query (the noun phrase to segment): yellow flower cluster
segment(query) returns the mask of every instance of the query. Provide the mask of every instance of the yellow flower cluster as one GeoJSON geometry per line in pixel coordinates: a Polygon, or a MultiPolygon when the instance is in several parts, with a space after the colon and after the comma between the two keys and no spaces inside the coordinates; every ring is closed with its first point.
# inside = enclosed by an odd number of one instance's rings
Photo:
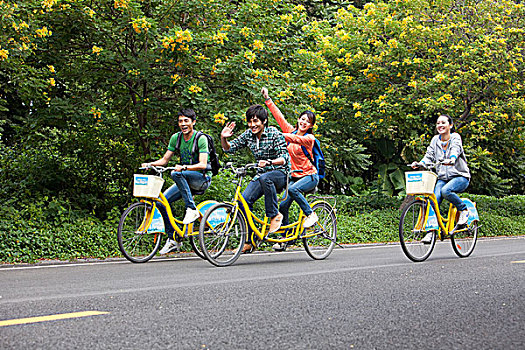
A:
{"type": "Polygon", "coordinates": [[[9,56],[9,51],[4,49],[0,49],[0,60],[7,60],[9,56]]]}
{"type": "Polygon", "coordinates": [[[102,111],[99,109],[93,106],[92,108],[91,106],[90,112],[96,120],[98,122],[102,121],[101,120],[102,111]]]}
{"type": "Polygon", "coordinates": [[[224,45],[224,41],[228,41],[228,38],[227,33],[220,31],[217,32],[217,33],[213,35],[213,42],[214,40],[217,44],[224,45]]]}
{"type": "Polygon", "coordinates": [[[173,52],[175,48],[180,45],[179,50],[188,51],[190,47],[182,44],[186,42],[191,42],[193,39],[190,31],[186,29],[185,31],[180,30],[176,31],[174,36],[165,36],[162,40],[161,45],[166,49],[171,49],[173,52]]]}
{"type": "Polygon", "coordinates": [[[147,32],[151,25],[144,16],[141,18],[133,18],[131,24],[132,22],[133,29],[134,29],[136,33],[140,34],[142,31],[147,32]]]}
{"type": "Polygon", "coordinates": [[[55,73],[56,71],[55,72],[55,67],[53,65],[49,65],[47,66],[49,70],[51,73],[55,73]]]}
{"type": "Polygon", "coordinates": [[[93,46],[92,49],[92,53],[99,55],[99,54],[103,49],[99,47],[95,46],[93,46]]]}
{"type": "Polygon", "coordinates": [[[12,25],[13,29],[18,32],[21,30],[19,29],[25,29],[29,28],[29,25],[24,21],[23,21],[18,24],[17,26],[16,22],[13,22],[12,25]]]}
{"type": "Polygon", "coordinates": [[[252,45],[255,50],[262,50],[264,47],[264,43],[260,40],[254,40],[253,44],[252,45]]]}
{"type": "Polygon", "coordinates": [[[40,29],[37,29],[36,32],[38,37],[43,37],[50,36],[52,35],[52,31],[48,30],[46,26],[45,26],[40,29]]]}
{"type": "Polygon", "coordinates": [[[398,47],[398,41],[395,39],[390,39],[388,42],[389,47],[394,49],[398,47]]]}
{"type": "Polygon", "coordinates": [[[128,6],[129,0],[115,0],[114,3],[114,8],[117,9],[124,9],[128,8],[128,6]]]}
{"type": "Polygon", "coordinates": [[[250,50],[249,50],[244,53],[244,57],[251,63],[253,63],[254,62],[256,57],[255,53],[254,53],[250,50]]]}
{"type": "Polygon", "coordinates": [[[55,2],[55,0],[43,0],[42,3],[42,8],[47,9],[51,9],[52,5],[53,6],[55,2]]]}
{"type": "Polygon", "coordinates": [[[202,90],[203,89],[198,86],[194,85],[193,85],[189,87],[189,92],[192,93],[196,94],[201,92],[202,90]]]}
{"type": "Polygon", "coordinates": [[[227,117],[222,113],[218,113],[213,116],[214,120],[214,122],[222,125],[227,121],[227,117]]]}
{"type": "Polygon", "coordinates": [[[181,76],[177,74],[173,74],[171,77],[172,81],[172,84],[174,84],[178,81],[179,81],[181,77],[179,77],[181,76]]]}
{"type": "Polygon", "coordinates": [[[251,34],[252,30],[252,29],[245,27],[243,27],[240,31],[240,32],[244,37],[248,37],[251,34]]]}
{"type": "Polygon", "coordinates": [[[84,9],[84,13],[90,17],[93,17],[96,13],[95,11],[88,7],[85,7],[84,9]]]}
{"type": "Polygon", "coordinates": [[[281,91],[279,92],[278,97],[279,99],[284,100],[285,100],[293,96],[293,92],[289,89],[285,89],[287,90],[281,91]]]}
{"type": "Polygon", "coordinates": [[[293,19],[293,18],[292,14],[288,13],[290,14],[284,14],[280,16],[281,21],[287,23],[285,24],[289,24],[293,19]]]}
{"type": "Polygon", "coordinates": [[[49,78],[49,80],[48,80],[50,85],[53,86],[57,85],[56,84],[55,79],[53,78],[49,78]]]}
{"type": "Polygon", "coordinates": [[[130,69],[132,70],[128,70],[128,74],[132,75],[137,76],[141,73],[140,72],[138,69],[130,69]]]}
{"type": "Polygon", "coordinates": [[[452,100],[452,96],[449,94],[445,94],[443,95],[436,100],[439,102],[449,101],[452,100]]]}

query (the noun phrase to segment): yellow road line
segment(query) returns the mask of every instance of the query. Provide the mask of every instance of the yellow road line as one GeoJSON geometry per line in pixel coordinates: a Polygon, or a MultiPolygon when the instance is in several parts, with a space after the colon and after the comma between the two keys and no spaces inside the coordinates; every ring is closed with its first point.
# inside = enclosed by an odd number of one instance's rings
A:
{"type": "Polygon", "coordinates": [[[510,263],[525,263],[525,260],[520,260],[522,261],[513,261],[510,263]]]}
{"type": "Polygon", "coordinates": [[[82,311],[84,312],[79,312],[60,314],[44,316],[8,320],[0,321],[0,327],[6,326],[17,325],[32,323],[51,321],[58,320],[83,317],[94,316],[98,315],[109,314],[109,312],[93,311],[82,311]]]}

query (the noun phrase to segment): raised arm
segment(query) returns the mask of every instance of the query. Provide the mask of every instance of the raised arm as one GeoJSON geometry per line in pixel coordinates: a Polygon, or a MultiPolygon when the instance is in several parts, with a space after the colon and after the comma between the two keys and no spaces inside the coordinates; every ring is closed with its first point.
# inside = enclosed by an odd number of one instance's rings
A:
{"type": "Polygon", "coordinates": [[[261,91],[262,94],[265,99],[265,103],[270,110],[270,111],[279,125],[283,133],[290,133],[296,129],[289,123],[288,123],[283,115],[276,105],[274,104],[272,100],[269,96],[268,89],[264,87],[263,87],[261,91]]]}

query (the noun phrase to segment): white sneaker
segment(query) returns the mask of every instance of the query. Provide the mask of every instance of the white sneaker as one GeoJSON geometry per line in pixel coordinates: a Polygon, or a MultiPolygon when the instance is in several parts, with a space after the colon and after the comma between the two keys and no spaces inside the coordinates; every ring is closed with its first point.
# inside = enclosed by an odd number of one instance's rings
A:
{"type": "Polygon", "coordinates": [[[467,223],[469,215],[469,211],[467,210],[463,210],[462,212],[461,210],[458,220],[457,225],[465,225],[467,223]]]}
{"type": "Polygon", "coordinates": [[[170,239],[168,238],[165,245],[164,246],[159,252],[159,254],[164,255],[176,250],[179,250],[181,244],[175,240],[170,239]]]}
{"type": "Polygon", "coordinates": [[[189,224],[193,222],[200,217],[200,213],[199,210],[195,209],[188,208],[187,207],[185,216],[183,220],[183,224],[185,225],[189,224]]]}
{"type": "Polygon", "coordinates": [[[276,243],[271,247],[276,251],[285,251],[287,247],[287,243],[276,243]]]}
{"type": "Polygon", "coordinates": [[[306,217],[303,223],[303,227],[306,228],[312,227],[315,223],[319,220],[317,214],[314,212],[311,213],[311,214],[306,217]]]}
{"type": "Polygon", "coordinates": [[[420,241],[425,244],[430,244],[432,240],[434,233],[432,232],[430,232],[425,235],[425,237],[420,241]]]}

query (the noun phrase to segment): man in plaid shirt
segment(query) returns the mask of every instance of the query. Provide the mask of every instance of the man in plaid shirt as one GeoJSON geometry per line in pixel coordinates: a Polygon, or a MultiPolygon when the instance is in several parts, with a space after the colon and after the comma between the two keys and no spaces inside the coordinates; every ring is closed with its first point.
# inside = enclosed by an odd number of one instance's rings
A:
{"type": "MultiPolygon", "coordinates": [[[[228,138],[232,136],[235,122],[228,123],[221,132],[221,143],[223,150],[227,153],[233,153],[248,146],[258,162],[257,174],[248,185],[242,194],[251,210],[256,200],[264,195],[266,216],[271,218],[269,233],[275,232],[280,228],[283,216],[278,210],[277,192],[285,188],[290,170],[289,155],[284,137],[276,128],[267,126],[268,114],[265,108],[260,105],[253,105],[246,111],[246,120],[249,128],[237,138],[229,142],[228,138]]],[[[243,247],[243,252],[250,251],[254,248],[249,243],[243,247]]]]}

